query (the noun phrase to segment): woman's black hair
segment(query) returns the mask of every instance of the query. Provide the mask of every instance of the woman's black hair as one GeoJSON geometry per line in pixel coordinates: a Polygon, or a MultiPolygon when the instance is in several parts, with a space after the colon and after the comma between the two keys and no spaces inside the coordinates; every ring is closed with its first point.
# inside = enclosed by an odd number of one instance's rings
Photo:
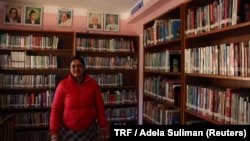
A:
{"type": "Polygon", "coordinates": [[[15,18],[19,17],[18,16],[18,10],[15,8],[10,8],[9,12],[10,14],[12,10],[15,10],[16,14],[16,17],[15,18]]]}
{"type": "Polygon", "coordinates": [[[70,14],[67,12],[62,12],[61,15],[64,14],[66,14],[67,18],[71,18],[70,14]]]}
{"type": "Polygon", "coordinates": [[[70,62],[70,65],[72,61],[76,60],[80,61],[80,62],[83,66],[84,69],[85,67],[85,63],[82,57],[78,56],[73,56],[70,62]]]}

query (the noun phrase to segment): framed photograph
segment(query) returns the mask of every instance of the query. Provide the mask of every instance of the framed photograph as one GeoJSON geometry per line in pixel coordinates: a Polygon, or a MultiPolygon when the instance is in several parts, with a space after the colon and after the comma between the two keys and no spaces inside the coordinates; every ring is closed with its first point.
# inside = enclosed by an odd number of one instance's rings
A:
{"type": "Polygon", "coordinates": [[[25,5],[24,8],[24,25],[29,26],[35,26],[40,27],[42,26],[43,12],[43,7],[39,6],[25,5]]]}
{"type": "Polygon", "coordinates": [[[73,9],[61,8],[59,8],[58,11],[58,18],[57,22],[59,23],[56,23],[60,26],[65,26],[70,27],[72,26],[73,18],[73,9]]]}
{"type": "Polygon", "coordinates": [[[115,32],[119,31],[119,23],[120,17],[119,19],[119,14],[115,13],[104,13],[104,22],[105,26],[104,31],[117,31],[115,32]]]}
{"type": "Polygon", "coordinates": [[[87,18],[87,30],[103,30],[103,12],[92,12],[88,11],[87,18]]]}
{"type": "Polygon", "coordinates": [[[22,18],[23,12],[23,5],[19,4],[11,3],[4,3],[3,6],[4,6],[3,10],[4,8],[3,15],[3,24],[21,25],[22,25],[23,17],[22,18]]]}

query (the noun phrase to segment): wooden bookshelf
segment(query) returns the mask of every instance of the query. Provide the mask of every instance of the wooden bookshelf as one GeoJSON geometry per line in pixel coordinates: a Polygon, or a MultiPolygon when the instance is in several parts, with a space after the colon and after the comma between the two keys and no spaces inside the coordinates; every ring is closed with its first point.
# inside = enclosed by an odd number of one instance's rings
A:
{"type": "Polygon", "coordinates": [[[68,66],[70,58],[73,56],[74,34],[73,32],[42,31],[18,30],[10,30],[0,29],[0,34],[1,38],[0,45],[0,53],[1,59],[0,74],[1,80],[0,89],[0,101],[1,115],[15,113],[15,141],[29,140],[34,140],[35,136],[42,140],[47,141],[49,133],[48,129],[49,127],[49,118],[50,108],[53,98],[55,89],[59,81],[68,75],[68,66]]]}
{"type": "Polygon", "coordinates": [[[108,35],[100,34],[84,33],[76,32],[75,54],[84,58],[86,65],[86,69],[88,73],[96,79],[101,87],[105,103],[106,108],[107,118],[109,124],[122,125],[134,124],[138,124],[138,105],[139,103],[138,94],[139,68],[138,70],[139,56],[139,36],[121,35],[114,35],[110,34],[108,35]]]}
{"type": "MultiPolygon", "coordinates": [[[[247,31],[250,29],[250,25],[249,21],[245,21],[241,11],[244,10],[244,1],[241,1],[239,11],[233,9],[234,5],[239,1],[229,1],[225,0],[221,1],[213,0],[205,1],[193,0],[186,3],[184,9],[185,36],[183,42],[184,42],[185,70],[183,85],[185,86],[184,93],[184,124],[192,118],[197,118],[217,125],[230,124],[250,124],[249,118],[244,119],[244,116],[248,116],[250,112],[248,108],[250,104],[248,100],[243,98],[242,93],[246,93],[250,90],[249,73],[248,75],[249,67],[249,39],[250,35],[247,31]],[[210,11],[219,7],[223,14],[220,16],[210,11]],[[204,15],[196,18],[190,15],[204,15]],[[211,17],[213,17],[218,20],[212,20],[211,17]],[[196,26],[192,26],[192,23],[196,23],[196,26]]],[[[249,94],[245,96],[249,99],[250,95],[249,94]]]]}
{"type": "Polygon", "coordinates": [[[249,50],[250,44],[249,35],[250,24],[244,13],[244,7],[245,1],[241,1],[239,11],[233,8],[238,1],[216,0],[198,1],[200,0],[191,0],[169,10],[165,13],[150,21],[144,24],[143,41],[144,58],[145,62],[143,73],[143,80],[144,84],[143,91],[143,108],[144,124],[159,124],[159,122],[153,120],[159,120],[158,114],[167,108],[174,109],[180,109],[180,116],[181,124],[187,124],[198,121],[203,121],[207,123],[220,125],[227,124],[249,124],[249,99],[250,95],[246,93],[250,90],[249,73],[249,50]],[[180,79],[181,83],[180,106],[175,106],[170,102],[165,102],[162,96],[167,94],[161,83],[166,79],[180,79]],[[155,25],[161,21],[172,19],[181,19],[181,34],[180,38],[158,40],[158,36],[162,38],[162,29],[155,25]],[[180,51],[181,57],[180,68],[180,72],[169,72],[167,71],[171,65],[165,62],[161,64],[163,61],[157,58],[164,58],[164,54],[168,54],[168,51],[180,51]],[[221,15],[216,14],[215,9],[221,9],[221,15]]]}
{"type": "Polygon", "coordinates": [[[161,124],[169,125],[177,123],[172,121],[172,119],[178,119],[178,125],[181,121],[181,113],[182,111],[180,99],[181,99],[182,83],[183,70],[182,65],[182,35],[181,30],[182,16],[182,9],[180,5],[169,10],[165,13],[154,19],[144,24],[143,40],[144,58],[143,80],[144,84],[143,89],[143,124],[161,124]],[[178,110],[178,118],[174,118],[173,113],[173,111],[178,110]],[[177,95],[177,90],[175,88],[179,84],[180,88],[177,95]]]}

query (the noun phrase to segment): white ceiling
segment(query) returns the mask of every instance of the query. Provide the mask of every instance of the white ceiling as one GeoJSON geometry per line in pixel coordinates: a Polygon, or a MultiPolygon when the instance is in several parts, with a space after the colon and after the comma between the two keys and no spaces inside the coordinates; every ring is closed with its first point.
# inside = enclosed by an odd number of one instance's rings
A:
{"type": "Polygon", "coordinates": [[[27,4],[32,4],[44,6],[52,6],[65,8],[69,8],[86,9],[92,11],[103,11],[121,13],[125,13],[129,12],[132,7],[142,0],[0,0],[0,1],[5,2],[9,2],[9,3],[13,2],[27,4]]]}

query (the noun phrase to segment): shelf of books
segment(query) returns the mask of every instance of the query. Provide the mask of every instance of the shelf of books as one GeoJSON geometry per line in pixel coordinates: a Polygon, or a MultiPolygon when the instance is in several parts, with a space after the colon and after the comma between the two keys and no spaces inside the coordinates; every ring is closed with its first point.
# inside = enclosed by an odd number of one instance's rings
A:
{"type": "Polygon", "coordinates": [[[102,34],[80,33],[76,33],[76,55],[83,57],[86,64],[86,69],[91,76],[96,79],[101,87],[106,108],[106,113],[109,124],[120,125],[134,124],[138,124],[138,73],[138,69],[139,41],[139,37],[135,36],[123,35],[106,35],[102,34]]]}
{"type": "Polygon", "coordinates": [[[182,69],[181,65],[182,61],[182,55],[181,14],[181,6],[177,6],[160,16],[144,25],[143,42],[144,56],[144,68],[143,79],[144,83],[143,90],[143,124],[175,125],[181,123],[181,104],[182,76],[182,69]]]}
{"type": "Polygon", "coordinates": [[[1,115],[7,115],[5,114],[15,113],[15,136],[15,141],[32,140],[37,140],[34,138],[39,138],[40,141],[47,141],[48,137],[48,131],[50,107],[53,99],[55,88],[60,79],[61,79],[67,75],[68,66],[67,61],[69,64],[69,58],[73,55],[73,51],[72,47],[74,42],[73,36],[73,32],[56,32],[17,30],[8,30],[0,29],[0,103],[1,115]]]}
{"type": "Polygon", "coordinates": [[[245,9],[249,4],[247,1],[233,0],[210,0],[206,1],[192,0],[185,5],[185,35],[184,39],[185,49],[185,83],[184,81],[185,91],[185,121],[189,123],[190,116],[198,118],[200,120],[209,122],[213,124],[240,125],[250,125],[250,104],[249,100],[250,96],[249,92],[250,88],[249,66],[250,66],[249,56],[250,52],[250,33],[249,35],[250,25],[247,14],[250,12],[245,9]]]}

